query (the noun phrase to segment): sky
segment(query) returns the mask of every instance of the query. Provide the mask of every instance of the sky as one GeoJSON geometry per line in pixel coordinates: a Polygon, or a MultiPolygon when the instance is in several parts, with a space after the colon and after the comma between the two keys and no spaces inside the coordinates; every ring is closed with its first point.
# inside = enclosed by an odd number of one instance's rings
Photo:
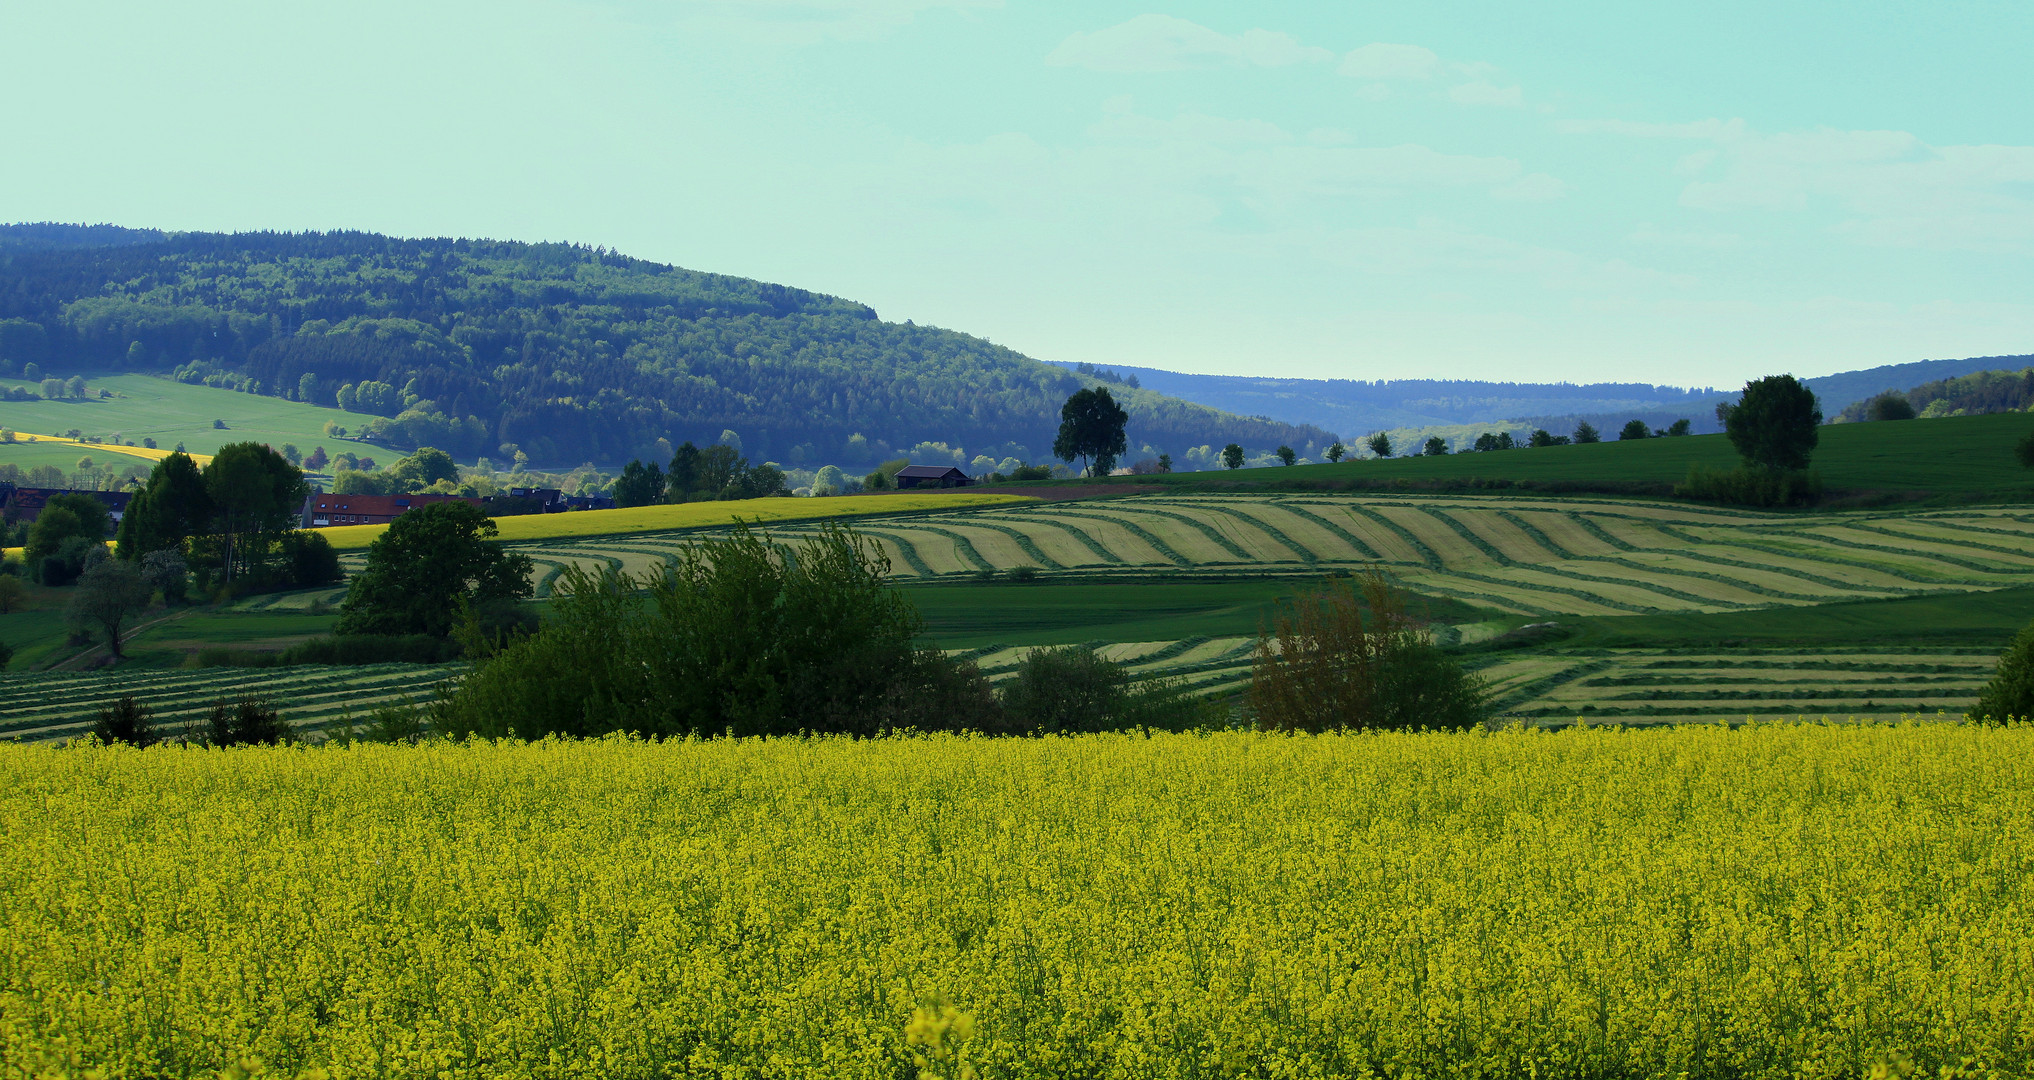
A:
{"type": "Polygon", "coordinates": [[[882,316],[963,330],[1043,359],[1291,377],[1626,381],[1725,387],[1781,370],[1805,376],[1920,359],[2034,352],[2034,5],[2021,0],[1713,0],[1700,6],[1595,2],[1252,3],[981,0],[572,0],[67,3],[0,3],[0,220],[104,222],[178,230],[326,229],[584,242],[663,262],[793,285],[870,303],[882,316]]]}

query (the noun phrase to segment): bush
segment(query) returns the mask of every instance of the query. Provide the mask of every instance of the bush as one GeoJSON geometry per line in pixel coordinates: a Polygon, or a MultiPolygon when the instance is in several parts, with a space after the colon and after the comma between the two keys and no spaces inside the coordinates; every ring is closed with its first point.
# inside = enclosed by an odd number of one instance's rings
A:
{"type": "Polygon", "coordinates": [[[1007,715],[1002,731],[1020,734],[1063,734],[1144,728],[1179,731],[1212,725],[1218,718],[1218,708],[1191,694],[1184,681],[1160,680],[1133,683],[1125,669],[1082,645],[1033,650],[1003,688],[1000,696],[1007,715]]]}
{"type": "Polygon", "coordinates": [[[1298,597],[1258,643],[1249,700],[1258,726],[1266,730],[1319,732],[1346,728],[1407,729],[1472,727],[1488,714],[1484,686],[1435,645],[1429,633],[1406,613],[1402,596],[1377,572],[1363,577],[1360,592],[1348,582],[1334,582],[1325,590],[1298,597]]]}
{"type": "Polygon", "coordinates": [[[833,527],[787,551],[742,527],[730,536],[691,544],[676,563],[640,579],[605,567],[596,575],[569,567],[561,578],[544,629],[487,657],[444,706],[440,728],[448,734],[535,738],[625,731],[648,736],[816,732],[873,734],[885,729],[898,689],[921,678],[922,662],[913,644],[922,620],[901,593],[888,585],[889,561],[864,538],[833,527]]]}
{"type": "Polygon", "coordinates": [[[149,746],[161,740],[155,728],[150,710],[138,703],[133,696],[127,695],[99,710],[92,729],[93,734],[103,743],[124,743],[140,747],[149,746]]]}
{"type": "Polygon", "coordinates": [[[293,736],[293,728],[266,698],[249,695],[230,705],[222,700],[214,704],[207,719],[203,740],[207,745],[222,747],[241,745],[277,745],[293,736]]]}
{"type": "Polygon", "coordinates": [[[1976,720],[1996,723],[2034,719],[2034,623],[2019,632],[2001,655],[1994,677],[1985,687],[1967,715],[1976,720]]]}
{"type": "Polygon", "coordinates": [[[1676,497],[1700,501],[1769,508],[1796,505],[1811,505],[1820,499],[1823,487],[1818,473],[1812,472],[1780,472],[1744,467],[1732,470],[1715,470],[1692,464],[1686,480],[1672,490],[1676,497]]]}

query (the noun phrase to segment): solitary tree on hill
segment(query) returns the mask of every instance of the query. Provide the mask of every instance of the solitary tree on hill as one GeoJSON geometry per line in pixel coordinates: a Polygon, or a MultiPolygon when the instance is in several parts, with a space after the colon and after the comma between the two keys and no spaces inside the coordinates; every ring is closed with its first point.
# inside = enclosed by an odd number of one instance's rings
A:
{"type": "Polygon", "coordinates": [[[1331,463],[1338,463],[1346,453],[1346,449],[1340,441],[1336,441],[1326,450],[1326,456],[1331,463]]]}
{"type": "Polygon", "coordinates": [[[1789,472],[1805,469],[1819,440],[1819,427],[1823,417],[1812,390],[1791,375],[1775,375],[1748,382],[1738,403],[1728,409],[1725,419],[1726,433],[1749,467],[1775,472],[1789,472]]]}
{"type": "Polygon", "coordinates": [[[1585,420],[1578,424],[1573,434],[1573,443],[1578,444],[1593,444],[1601,441],[1600,431],[1585,420]]]}
{"type": "Polygon", "coordinates": [[[1627,421],[1619,433],[1619,441],[1625,441],[1652,438],[1651,428],[1641,419],[1635,418],[1627,421]]]}
{"type": "Polygon", "coordinates": [[[1441,436],[1432,436],[1424,444],[1423,452],[1425,456],[1445,456],[1449,453],[1446,441],[1441,436]]]}
{"type": "Polygon", "coordinates": [[[1296,458],[1296,452],[1288,445],[1281,445],[1276,452],[1283,465],[1288,466],[1295,464],[1296,458]]]}
{"type": "Polygon", "coordinates": [[[1238,469],[1244,464],[1244,449],[1238,444],[1233,442],[1226,445],[1222,452],[1222,460],[1226,468],[1232,470],[1238,469]]]}
{"type": "Polygon", "coordinates": [[[1369,437],[1367,443],[1372,452],[1380,458],[1390,458],[1393,454],[1393,447],[1388,434],[1380,432],[1369,437]]]}
{"type": "Polygon", "coordinates": [[[1083,462],[1083,472],[1092,475],[1108,475],[1117,459],[1127,448],[1125,428],[1129,416],[1114,400],[1107,388],[1084,388],[1068,398],[1061,411],[1062,421],[1053,448],[1054,455],[1070,464],[1078,458],[1083,462]]]}

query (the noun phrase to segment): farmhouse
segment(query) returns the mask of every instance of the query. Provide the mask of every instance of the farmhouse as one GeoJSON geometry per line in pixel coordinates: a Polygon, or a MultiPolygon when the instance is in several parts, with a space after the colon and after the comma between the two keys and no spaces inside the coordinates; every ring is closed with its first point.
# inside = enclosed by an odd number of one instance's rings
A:
{"type": "Polygon", "coordinates": [[[16,522],[34,522],[51,497],[69,494],[90,496],[105,505],[110,514],[113,527],[117,530],[132,497],[133,492],[19,487],[9,484],[0,484],[0,513],[4,513],[5,520],[16,522]]]}
{"type": "Polygon", "coordinates": [[[616,502],[610,496],[579,496],[567,495],[557,488],[511,487],[508,492],[509,497],[534,499],[540,504],[542,513],[554,513],[578,510],[603,509],[615,509],[616,502]]]}
{"type": "Polygon", "coordinates": [[[923,466],[912,465],[900,469],[895,476],[898,489],[917,488],[945,488],[966,486],[971,482],[967,474],[957,467],[923,466]]]}
{"type": "Polygon", "coordinates": [[[385,524],[411,508],[435,502],[456,501],[476,506],[483,505],[480,498],[433,494],[379,495],[314,493],[306,499],[301,518],[301,528],[367,524],[385,524]]]}

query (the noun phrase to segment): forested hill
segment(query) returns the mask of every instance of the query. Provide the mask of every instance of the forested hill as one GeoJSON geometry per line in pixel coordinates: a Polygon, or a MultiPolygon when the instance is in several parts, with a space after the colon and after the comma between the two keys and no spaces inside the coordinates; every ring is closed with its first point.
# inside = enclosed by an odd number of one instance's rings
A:
{"type": "MultiPolygon", "coordinates": [[[[435,444],[467,457],[523,450],[539,463],[617,462],[657,452],[658,440],[709,442],[732,430],[749,456],[793,463],[862,465],[929,441],[996,457],[1047,457],[1065,397],[1095,380],[958,332],[882,321],[865,305],[780,285],[685,270],[586,246],[443,239],[402,239],[366,233],[183,233],[48,224],[0,226],[0,360],[37,363],[48,374],[117,370],[162,372],[180,379],[353,409],[391,444],[435,444]]],[[[1146,390],[1114,389],[1129,410],[1131,455],[1236,441],[1256,451],[1288,443],[1306,453],[1333,440],[1326,429],[1236,416],[1146,390]]]]}

